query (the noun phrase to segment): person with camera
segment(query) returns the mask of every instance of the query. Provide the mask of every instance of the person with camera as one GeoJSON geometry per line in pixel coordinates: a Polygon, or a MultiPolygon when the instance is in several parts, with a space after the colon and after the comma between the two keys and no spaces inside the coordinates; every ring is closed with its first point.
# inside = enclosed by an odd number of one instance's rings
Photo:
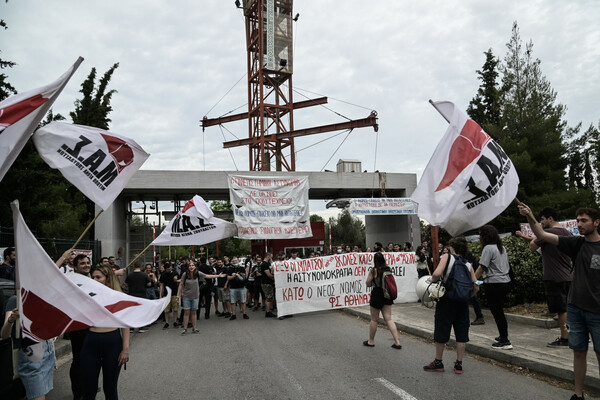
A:
{"type": "Polygon", "coordinates": [[[372,287],[370,305],[370,315],[369,340],[363,342],[363,346],[374,347],[374,338],[377,330],[379,315],[381,313],[394,339],[394,343],[391,347],[395,349],[401,349],[397,329],[391,315],[392,311],[391,307],[394,300],[384,298],[384,288],[383,273],[391,270],[386,264],[384,256],[381,252],[374,253],[374,266],[370,271],[367,277],[366,284],[367,287],[372,287]]]}
{"type": "Polygon", "coordinates": [[[246,300],[247,290],[245,286],[247,278],[246,274],[246,270],[244,266],[240,264],[237,257],[233,257],[231,260],[231,267],[229,268],[226,285],[230,288],[231,314],[230,320],[236,320],[236,306],[239,302],[243,315],[243,319],[249,319],[246,310],[246,300]]]}

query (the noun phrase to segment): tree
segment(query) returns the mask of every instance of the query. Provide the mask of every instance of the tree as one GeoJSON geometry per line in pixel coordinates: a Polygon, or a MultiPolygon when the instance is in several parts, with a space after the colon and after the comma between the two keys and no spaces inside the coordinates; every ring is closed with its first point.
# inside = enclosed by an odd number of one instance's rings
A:
{"type": "Polygon", "coordinates": [[[499,75],[498,66],[500,60],[496,58],[491,48],[484,52],[486,59],[481,70],[477,70],[478,78],[481,82],[480,86],[475,97],[471,100],[467,109],[468,115],[481,126],[488,133],[495,131],[500,121],[500,114],[499,93],[497,80],[499,75]]]}
{"type": "Polygon", "coordinates": [[[351,215],[348,209],[344,209],[339,215],[338,217],[333,219],[331,228],[332,240],[334,244],[341,244],[358,245],[362,248],[366,248],[366,236],[364,224],[357,218],[351,215]]]}
{"type": "MultiPolygon", "coordinates": [[[[7,77],[5,73],[0,73],[0,101],[5,99],[12,95],[17,94],[17,90],[7,81],[7,77]]],[[[0,69],[9,68],[15,67],[16,63],[11,61],[7,61],[0,58],[0,69]]],[[[0,27],[5,29],[4,30],[8,29],[8,27],[4,20],[0,20],[0,27]]]]}
{"type": "Polygon", "coordinates": [[[120,63],[116,63],[108,70],[107,70],[101,79],[97,88],[95,87],[96,71],[95,66],[91,71],[86,80],[82,83],[80,92],[84,98],[75,100],[75,111],[70,113],[73,123],[95,127],[106,130],[108,130],[111,121],[108,116],[112,110],[110,103],[112,96],[116,91],[115,89],[106,92],[107,87],[114,72],[120,63]]]}

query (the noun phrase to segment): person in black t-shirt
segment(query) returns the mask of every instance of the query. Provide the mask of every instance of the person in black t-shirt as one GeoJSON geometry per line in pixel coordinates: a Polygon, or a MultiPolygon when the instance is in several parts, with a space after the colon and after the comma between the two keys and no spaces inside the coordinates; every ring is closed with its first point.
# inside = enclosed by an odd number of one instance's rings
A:
{"type": "Polygon", "coordinates": [[[172,312],[174,313],[173,326],[178,327],[176,319],[178,308],[178,300],[177,293],[180,280],[178,275],[173,272],[173,266],[169,263],[165,263],[165,271],[161,275],[159,280],[160,284],[160,298],[161,298],[167,295],[166,287],[171,288],[171,299],[164,312],[165,322],[163,329],[169,328],[169,317],[172,312]]]}
{"type": "Polygon", "coordinates": [[[230,288],[231,314],[230,320],[236,320],[236,305],[239,301],[243,315],[243,319],[249,319],[249,318],[246,312],[246,269],[243,265],[240,265],[237,257],[233,257],[231,261],[231,266],[229,269],[227,279],[227,286],[230,288]]]}
{"type": "Polygon", "coordinates": [[[270,318],[277,317],[272,312],[274,300],[274,289],[275,285],[274,276],[271,269],[271,263],[272,253],[266,253],[263,262],[259,266],[261,277],[261,286],[265,296],[266,312],[265,317],[270,318]]]}

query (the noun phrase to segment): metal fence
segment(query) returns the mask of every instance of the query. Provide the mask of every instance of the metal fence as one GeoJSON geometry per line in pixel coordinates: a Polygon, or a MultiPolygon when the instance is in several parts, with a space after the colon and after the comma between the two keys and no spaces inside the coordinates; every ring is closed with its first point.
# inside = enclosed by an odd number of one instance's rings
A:
{"type": "MultiPolygon", "coordinates": [[[[76,241],[76,238],[48,238],[38,237],[34,232],[34,235],[49,256],[54,260],[58,259],[65,251],[73,247],[76,241]]],[[[99,240],[81,240],[77,245],[77,249],[86,250],[92,250],[92,264],[101,256],[101,245],[99,240]]],[[[4,227],[0,226],[0,248],[10,247],[14,247],[14,232],[12,227],[4,227]]]]}

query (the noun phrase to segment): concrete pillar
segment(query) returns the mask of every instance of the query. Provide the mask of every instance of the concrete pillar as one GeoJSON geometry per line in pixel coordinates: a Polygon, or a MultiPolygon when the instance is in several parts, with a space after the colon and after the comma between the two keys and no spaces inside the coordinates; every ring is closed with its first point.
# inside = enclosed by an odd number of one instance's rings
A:
{"type": "MultiPolygon", "coordinates": [[[[127,247],[126,224],[126,207],[127,203],[119,198],[117,198],[108,209],[104,211],[96,221],[94,225],[95,233],[95,238],[101,242],[101,248],[102,254],[99,256],[115,256],[117,260],[116,264],[122,267],[126,266],[125,251],[127,247]]],[[[96,213],[101,211],[96,205],[96,213]]]]}

